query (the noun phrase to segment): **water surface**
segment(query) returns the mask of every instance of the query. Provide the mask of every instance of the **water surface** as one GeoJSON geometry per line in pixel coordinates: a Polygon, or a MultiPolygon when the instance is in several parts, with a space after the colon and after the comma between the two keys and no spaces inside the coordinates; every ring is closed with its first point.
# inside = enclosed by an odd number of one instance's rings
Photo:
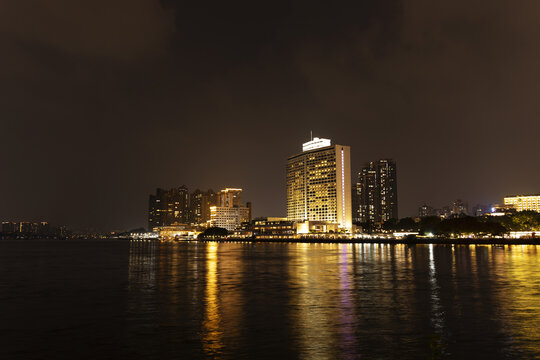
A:
{"type": "Polygon", "coordinates": [[[345,244],[211,243],[168,243],[132,241],[44,241],[0,241],[0,359],[95,359],[99,358],[132,359],[240,358],[333,359],[459,359],[470,358],[515,359],[540,357],[540,246],[476,246],[345,244]]]}

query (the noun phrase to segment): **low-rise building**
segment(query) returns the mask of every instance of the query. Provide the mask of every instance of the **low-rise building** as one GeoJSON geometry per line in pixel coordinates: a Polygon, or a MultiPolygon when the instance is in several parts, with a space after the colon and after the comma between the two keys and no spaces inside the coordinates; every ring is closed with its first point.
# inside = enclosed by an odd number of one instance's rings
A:
{"type": "Polygon", "coordinates": [[[516,213],[516,209],[514,205],[495,204],[491,206],[490,212],[486,213],[486,215],[493,216],[502,216],[514,214],[516,213]]]}
{"type": "Polygon", "coordinates": [[[230,231],[237,229],[243,222],[249,222],[250,214],[250,209],[247,207],[234,207],[212,206],[210,209],[210,225],[214,227],[219,227],[224,228],[230,231]]]}
{"type": "Polygon", "coordinates": [[[159,238],[165,240],[192,240],[197,238],[197,236],[201,231],[194,227],[184,224],[177,225],[165,226],[155,227],[153,232],[158,234],[159,238]]]}
{"type": "Polygon", "coordinates": [[[277,217],[267,217],[265,218],[260,218],[253,220],[252,224],[252,228],[253,236],[263,239],[266,238],[288,238],[296,234],[296,227],[293,221],[288,220],[287,218],[277,217]]]}
{"type": "Polygon", "coordinates": [[[523,211],[528,210],[533,211],[540,212],[540,195],[536,194],[537,195],[522,195],[508,196],[504,198],[504,205],[512,205],[518,211],[523,211]]]}
{"type": "Polygon", "coordinates": [[[337,223],[332,222],[322,221],[304,221],[302,222],[296,222],[296,233],[301,234],[320,233],[322,234],[337,233],[341,230],[337,223]]]}

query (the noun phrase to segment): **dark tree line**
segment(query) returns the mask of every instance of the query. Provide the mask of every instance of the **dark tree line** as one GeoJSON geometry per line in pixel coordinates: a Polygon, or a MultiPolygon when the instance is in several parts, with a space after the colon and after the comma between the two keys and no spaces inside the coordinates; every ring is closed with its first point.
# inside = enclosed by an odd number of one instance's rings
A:
{"type": "Polygon", "coordinates": [[[408,217],[400,219],[390,219],[383,224],[382,229],[386,231],[397,231],[418,232],[422,235],[430,234],[439,235],[462,234],[493,235],[502,235],[511,231],[540,231],[540,213],[532,211],[524,211],[503,216],[494,216],[472,217],[468,216],[444,219],[434,216],[424,217],[417,221],[415,219],[408,217]]]}
{"type": "Polygon", "coordinates": [[[210,227],[202,232],[202,233],[198,235],[198,239],[209,239],[220,238],[228,236],[229,233],[228,230],[220,227],[210,227]]]}

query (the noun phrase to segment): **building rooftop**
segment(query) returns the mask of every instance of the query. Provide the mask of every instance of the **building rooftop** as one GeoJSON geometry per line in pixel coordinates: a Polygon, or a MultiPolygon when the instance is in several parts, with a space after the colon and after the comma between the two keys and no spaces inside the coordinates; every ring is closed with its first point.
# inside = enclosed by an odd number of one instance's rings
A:
{"type": "Polygon", "coordinates": [[[322,138],[315,137],[310,141],[303,144],[302,147],[303,152],[312,150],[325,147],[331,146],[331,140],[322,138]]]}

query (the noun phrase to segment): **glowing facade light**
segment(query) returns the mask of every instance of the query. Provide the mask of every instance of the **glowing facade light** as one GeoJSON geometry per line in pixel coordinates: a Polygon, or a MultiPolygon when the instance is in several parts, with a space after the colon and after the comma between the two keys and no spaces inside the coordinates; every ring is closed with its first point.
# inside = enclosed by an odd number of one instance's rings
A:
{"type": "MultiPolygon", "coordinates": [[[[314,149],[306,151],[305,143],[303,152],[288,158],[287,165],[287,217],[290,221],[301,222],[325,222],[338,225],[340,229],[350,232],[352,228],[351,195],[350,162],[350,147],[340,145],[320,146],[330,144],[330,140],[324,139],[328,142],[318,142],[314,149]]],[[[315,137],[314,142],[320,140],[315,137]]]]}
{"type": "Polygon", "coordinates": [[[540,195],[519,195],[515,196],[508,196],[504,198],[504,205],[509,205],[514,207],[518,211],[530,210],[540,212],[540,195]]]}
{"type": "Polygon", "coordinates": [[[325,147],[331,146],[331,140],[322,138],[315,137],[312,141],[307,142],[302,145],[303,152],[304,152],[325,147]]]}

